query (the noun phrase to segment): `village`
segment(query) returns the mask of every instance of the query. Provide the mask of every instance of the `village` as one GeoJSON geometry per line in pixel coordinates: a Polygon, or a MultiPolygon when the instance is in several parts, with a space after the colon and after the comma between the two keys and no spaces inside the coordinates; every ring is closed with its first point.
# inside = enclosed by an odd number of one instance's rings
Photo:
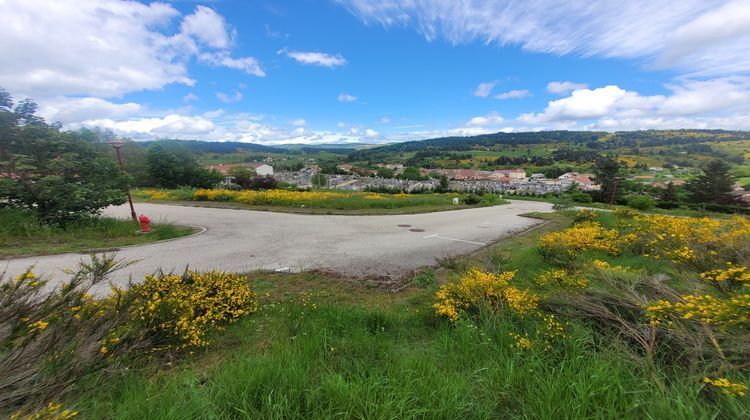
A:
{"type": "MultiPolygon", "coordinates": [[[[313,178],[322,172],[319,165],[312,164],[298,171],[275,171],[269,163],[253,163],[209,165],[206,169],[219,171],[225,177],[224,186],[231,186],[234,180],[229,172],[233,167],[242,166],[254,170],[259,176],[273,176],[276,180],[302,188],[319,187],[355,191],[378,190],[388,190],[410,192],[437,190],[441,188],[440,184],[443,177],[447,180],[449,190],[460,192],[486,192],[537,195],[562,192],[574,186],[583,191],[599,190],[600,186],[595,183],[591,173],[567,172],[554,179],[549,179],[542,173],[529,174],[522,168],[487,171],[472,169],[419,169],[420,180],[380,177],[377,170],[360,168],[347,164],[338,165],[337,169],[345,173],[333,174],[326,174],[322,177],[313,178]]],[[[395,176],[403,175],[405,167],[400,164],[381,164],[376,167],[392,170],[395,176]]]]}

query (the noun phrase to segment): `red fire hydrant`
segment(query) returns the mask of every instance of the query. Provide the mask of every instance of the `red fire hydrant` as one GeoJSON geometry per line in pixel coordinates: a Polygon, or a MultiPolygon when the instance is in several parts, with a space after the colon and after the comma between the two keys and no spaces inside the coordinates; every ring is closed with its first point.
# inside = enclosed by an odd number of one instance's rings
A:
{"type": "Polygon", "coordinates": [[[142,214],[139,218],[140,225],[141,229],[141,232],[145,233],[149,232],[149,224],[152,220],[142,214]]]}

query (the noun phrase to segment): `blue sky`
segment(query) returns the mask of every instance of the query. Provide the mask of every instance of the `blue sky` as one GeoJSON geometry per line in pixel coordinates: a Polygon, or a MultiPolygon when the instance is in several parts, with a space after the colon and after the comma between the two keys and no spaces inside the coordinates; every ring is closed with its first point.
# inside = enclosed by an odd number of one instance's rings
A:
{"type": "Polygon", "coordinates": [[[135,139],[176,138],[265,143],[379,143],[441,136],[550,129],[605,130],[664,128],[709,128],[750,129],[750,1],[732,1],[606,1],[581,3],[560,1],[347,0],[126,2],[117,0],[67,1],[0,0],[0,15],[7,16],[9,35],[0,40],[0,85],[19,98],[34,97],[43,116],[71,128],[97,125],[135,139]]]}

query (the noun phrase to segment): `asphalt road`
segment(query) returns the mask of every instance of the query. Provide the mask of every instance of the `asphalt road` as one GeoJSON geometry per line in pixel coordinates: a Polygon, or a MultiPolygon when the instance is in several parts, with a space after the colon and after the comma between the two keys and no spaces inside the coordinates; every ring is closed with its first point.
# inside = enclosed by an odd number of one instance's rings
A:
{"type": "MultiPolygon", "coordinates": [[[[117,274],[113,282],[119,285],[125,284],[130,275],[135,282],[160,268],[166,271],[181,271],[187,266],[199,270],[219,269],[225,271],[246,272],[258,270],[300,271],[314,269],[329,270],[352,276],[364,276],[396,279],[422,266],[435,264],[437,258],[449,255],[470,253],[510,233],[532,227],[538,220],[518,216],[523,213],[552,210],[550,203],[514,201],[507,205],[482,208],[409,215],[360,216],[306,215],[244,210],[148,204],[138,204],[136,210],[154,220],[203,227],[205,232],[175,240],[122,248],[118,252],[118,258],[138,261],[117,274]]],[[[62,269],[75,267],[85,255],[74,254],[22,258],[0,261],[0,268],[15,276],[33,264],[35,273],[49,276],[52,285],[65,279],[62,269]]],[[[124,218],[130,217],[127,206],[108,208],[104,214],[124,218]]],[[[93,290],[97,295],[106,294],[107,287],[93,290]]]]}

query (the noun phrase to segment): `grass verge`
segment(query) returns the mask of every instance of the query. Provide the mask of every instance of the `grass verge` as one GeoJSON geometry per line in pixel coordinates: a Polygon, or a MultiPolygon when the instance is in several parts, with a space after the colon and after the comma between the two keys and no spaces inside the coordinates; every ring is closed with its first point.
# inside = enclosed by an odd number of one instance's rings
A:
{"type": "Polygon", "coordinates": [[[138,234],[139,228],[133,221],[102,217],[89,217],[64,227],[39,225],[32,212],[13,209],[0,209],[0,258],[4,258],[77,252],[86,253],[93,250],[108,249],[124,246],[142,244],[185,236],[195,232],[195,228],[168,224],[151,224],[151,234],[138,234]]]}
{"type": "Polygon", "coordinates": [[[478,196],[462,194],[393,194],[369,193],[332,190],[300,191],[272,190],[262,192],[250,191],[238,192],[234,191],[178,189],[176,190],[135,190],[132,196],[138,201],[206,207],[244,209],[303,214],[347,215],[370,215],[413,214],[474,208],[506,204],[510,203],[493,194],[478,196]],[[453,204],[453,198],[459,198],[460,205],[453,204]]]}
{"type": "MultiPolygon", "coordinates": [[[[213,345],[176,360],[136,361],[114,376],[93,373],[80,380],[66,404],[91,418],[194,418],[206,416],[217,418],[491,418],[747,418],[750,414],[750,399],[713,391],[701,381],[709,372],[673,361],[692,356],[679,347],[660,347],[659,353],[666,356],[657,367],[646,364],[636,347],[607,323],[603,324],[579,311],[566,318],[566,336],[547,349],[536,346],[520,349],[518,335],[531,321],[491,307],[478,310],[454,322],[436,317],[433,306],[440,276],[423,269],[415,286],[394,294],[319,273],[286,274],[251,273],[251,284],[261,303],[258,313],[212,335],[213,345]]],[[[527,287],[552,302],[568,291],[537,285],[534,280],[540,273],[556,267],[542,256],[537,247],[541,237],[572,225],[575,213],[540,215],[551,223],[490,248],[461,262],[452,261],[443,281],[461,279],[472,265],[492,273],[516,271],[517,287],[527,287]]],[[[631,253],[601,256],[614,267],[627,267],[629,274],[613,278],[621,283],[634,276],[668,273],[681,282],[695,274],[666,261],[631,253]]],[[[595,216],[604,228],[614,227],[623,220],[608,212],[595,216]]],[[[603,290],[603,282],[589,292],[606,294],[608,302],[616,298],[613,290],[603,290]]],[[[733,372],[734,381],[749,383],[747,370],[733,372]]],[[[666,336],[661,346],[667,346],[674,337],[666,336]]]]}

